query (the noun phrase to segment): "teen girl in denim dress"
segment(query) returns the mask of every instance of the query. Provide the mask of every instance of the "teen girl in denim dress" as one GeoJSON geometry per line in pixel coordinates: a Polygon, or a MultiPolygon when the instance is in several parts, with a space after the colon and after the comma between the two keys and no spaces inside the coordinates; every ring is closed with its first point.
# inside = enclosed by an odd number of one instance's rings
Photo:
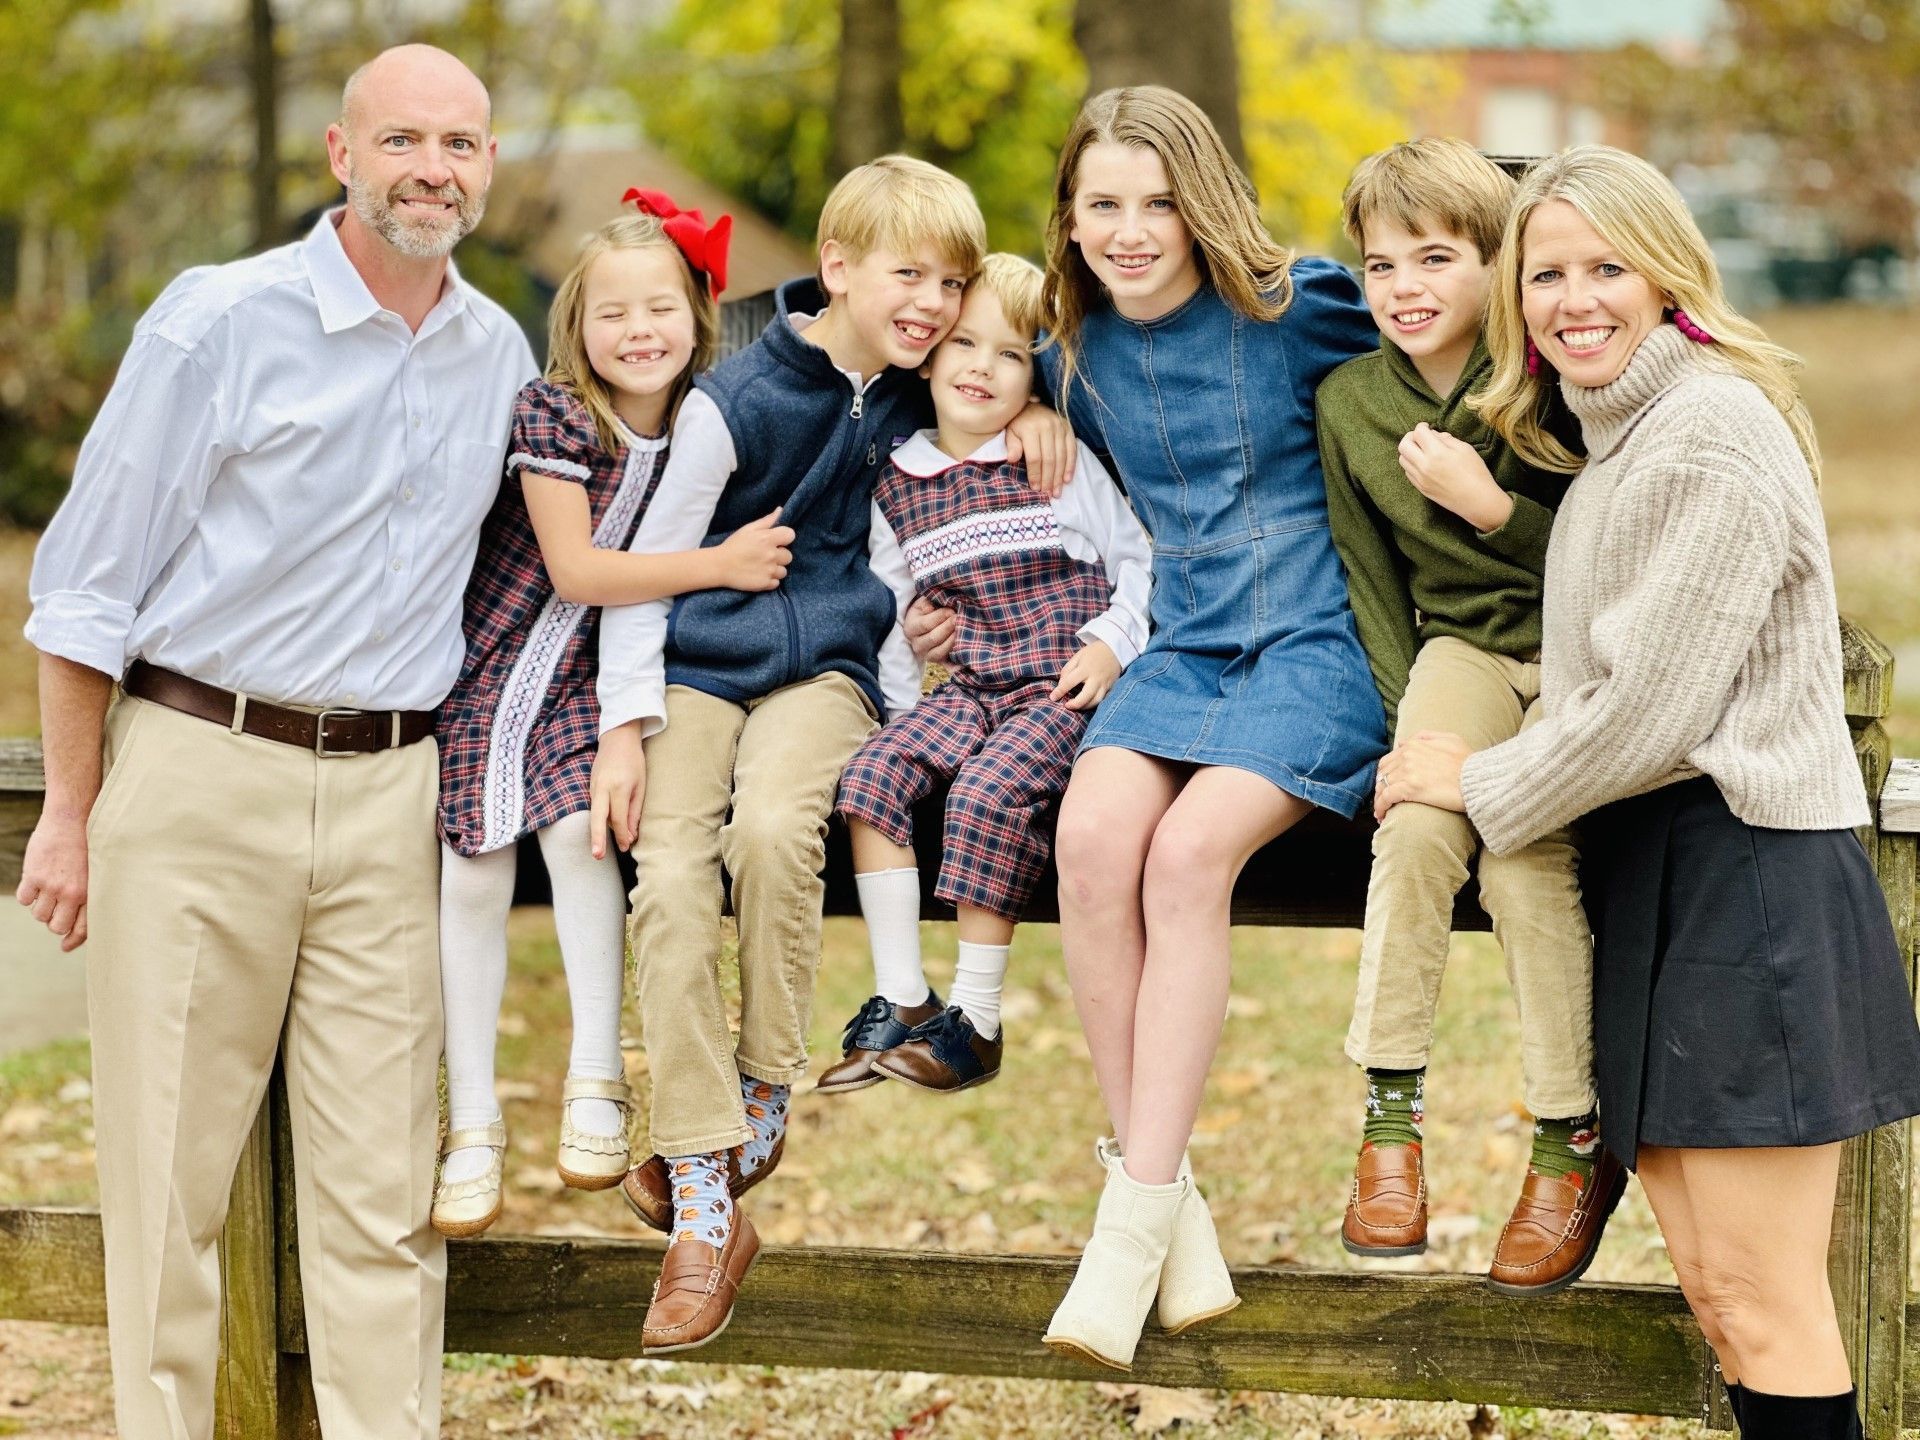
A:
{"type": "Polygon", "coordinates": [[[1262,228],[1253,192],[1199,107],[1165,88],[1108,90],[1085,105],[1062,150],[1049,235],[1047,294],[1054,342],[1042,355],[1048,381],[1083,440],[1109,454],[1154,542],[1153,639],[1093,715],[1057,827],[1062,946],[1098,1081],[1117,1139],[1097,1147],[1108,1175],[1093,1238],[1046,1338],[1055,1348],[1124,1369],[1157,1293],[1161,1325],[1180,1330],[1236,1304],[1209,1216],[1184,1156],[1226,1009],[1229,985],[1229,905],[1234,878],[1253,852],[1319,806],[1350,817],[1368,797],[1387,732],[1330,537],[1311,399],[1330,370],[1377,343],[1358,285],[1332,261],[1297,260],[1262,228]]]}

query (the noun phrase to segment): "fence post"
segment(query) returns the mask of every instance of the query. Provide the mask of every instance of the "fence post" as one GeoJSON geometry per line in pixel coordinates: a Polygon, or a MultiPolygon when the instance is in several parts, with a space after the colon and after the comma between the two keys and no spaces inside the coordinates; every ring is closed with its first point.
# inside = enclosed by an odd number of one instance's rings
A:
{"type": "MultiPolygon", "coordinates": [[[[1836,1307],[1859,1393],[1866,1434],[1874,1440],[1898,1440],[1901,1429],[1910,1231],[1911,1177],[1911,1129],[1904,1121],[1850,1140],[1843,1149],[1829,1265],[1836,1307]]],[[[1892,762],[1891,743],[1881,723],[1891,705],[1893,654],[1858,625],[1842,620],[1842,638],[1846,677],[1846,710],[1873,815],[1862,835],[1890,908],[1911,984],[1915,933],[1915,837],[1881,834],[1878,803],[1892,762]]]]}
{"type": "Polygon", "coordinates": [[[279,1353],[270,1099],[262,1103],[236,1169],[226,1222],[218,1245],[223,1298],[215,1403],[215,1434],[225,1440],[252,1440],[279,1435],[278,1369],[279,1353]]]}

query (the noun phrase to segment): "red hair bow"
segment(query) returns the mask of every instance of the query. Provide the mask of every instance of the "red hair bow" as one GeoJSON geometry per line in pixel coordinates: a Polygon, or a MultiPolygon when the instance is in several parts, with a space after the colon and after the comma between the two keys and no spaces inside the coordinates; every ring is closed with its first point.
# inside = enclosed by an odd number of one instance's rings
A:
{"type": "Polygon", "coordinates": [[[726,287],[728,253],[732,227],[731,215],[722,215],[709,227],[699,209],[682,210],[665,192],[630,187],[622,197],[622,204],[631,203],[639,212],[659,218],[667,235],[679,249],[694,272],[707,276],[712,294],[717,298],[726,287]]]}

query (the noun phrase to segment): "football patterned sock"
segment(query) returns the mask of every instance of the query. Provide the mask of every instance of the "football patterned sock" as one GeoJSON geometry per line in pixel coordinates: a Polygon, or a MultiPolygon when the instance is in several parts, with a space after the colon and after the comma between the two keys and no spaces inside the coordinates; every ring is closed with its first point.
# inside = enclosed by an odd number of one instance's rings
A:
{"type": "Polygon", "coordinates": [[[739,1168],[743,1176],[751,1176],[766,1164],[776,1144],[786,1132],[791,1086],[771,1083],[743,1074],[740,1078],[743,1104],[748,1124],[753,1133],[747,1142],[737,1148],[739,1168]]]}
{"type": "Polygon", "coordinates": [[[733,1229],[734,1206],[728,1191],[728,1173],[725,1151],[715,1151],[690,1155],[665,1157],[674,1210],[672,1242],[690,1238],[723,1249],[733,1229]]]}
{"type": "Polygon", "coordinates": [[[1415,1070],[1388,1070],[1367,1068],[1366,1117],[1363,1132],[1363,1146],[1421,1144],[1423,1137],[1424,1105],[1424,1068],[1415,1070]]]}

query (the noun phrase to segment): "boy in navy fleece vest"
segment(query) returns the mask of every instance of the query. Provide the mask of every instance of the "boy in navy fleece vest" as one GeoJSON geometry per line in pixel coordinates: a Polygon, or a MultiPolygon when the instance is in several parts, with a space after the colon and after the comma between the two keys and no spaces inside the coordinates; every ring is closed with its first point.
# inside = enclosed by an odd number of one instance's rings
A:
{"type": "MultiPolygon", "coordinates": [[[[867,567],[870,503],[881,464],[895,443],[928,424],[932,409],[917,370],[953,323],[984,251],[984,221],[965,184],[926,163],[891,155],[849,173],[830,195],[819,222],[819,276],[782,286],[774,319],[755,343],[700,378],[678,415],[666,470],[631,549],[657,553],[713,543],[773,510],[795,531],[790,567],[780,589],[755,593],[725,591],[605,612],[600,639],[601,748],[594,775],[594,811],[637,856],[632,928],[639,1009],[652,1079],[651,1158],[629,1173],[622,1190],[638,1215],[672,1237],[643,1331],[647,1354],[692,1348],[719,1333],[759,1242],[734,1198],[770,1173],[783,1151],[788,1088],[807,1071],[806,1035],[819,952],[825,834],[842,766],[874,729],[881,709],[878,654],[895,621],[894,595],[867,567]],[[738,922],[742,1007],[738,1043],[732,1037],[718,977],[723,864],[738,922]]],[[[1014,426],[1037,469],[1063,471],[1072,464],[1071,430],[1039,407],[1014,426]]]]}

